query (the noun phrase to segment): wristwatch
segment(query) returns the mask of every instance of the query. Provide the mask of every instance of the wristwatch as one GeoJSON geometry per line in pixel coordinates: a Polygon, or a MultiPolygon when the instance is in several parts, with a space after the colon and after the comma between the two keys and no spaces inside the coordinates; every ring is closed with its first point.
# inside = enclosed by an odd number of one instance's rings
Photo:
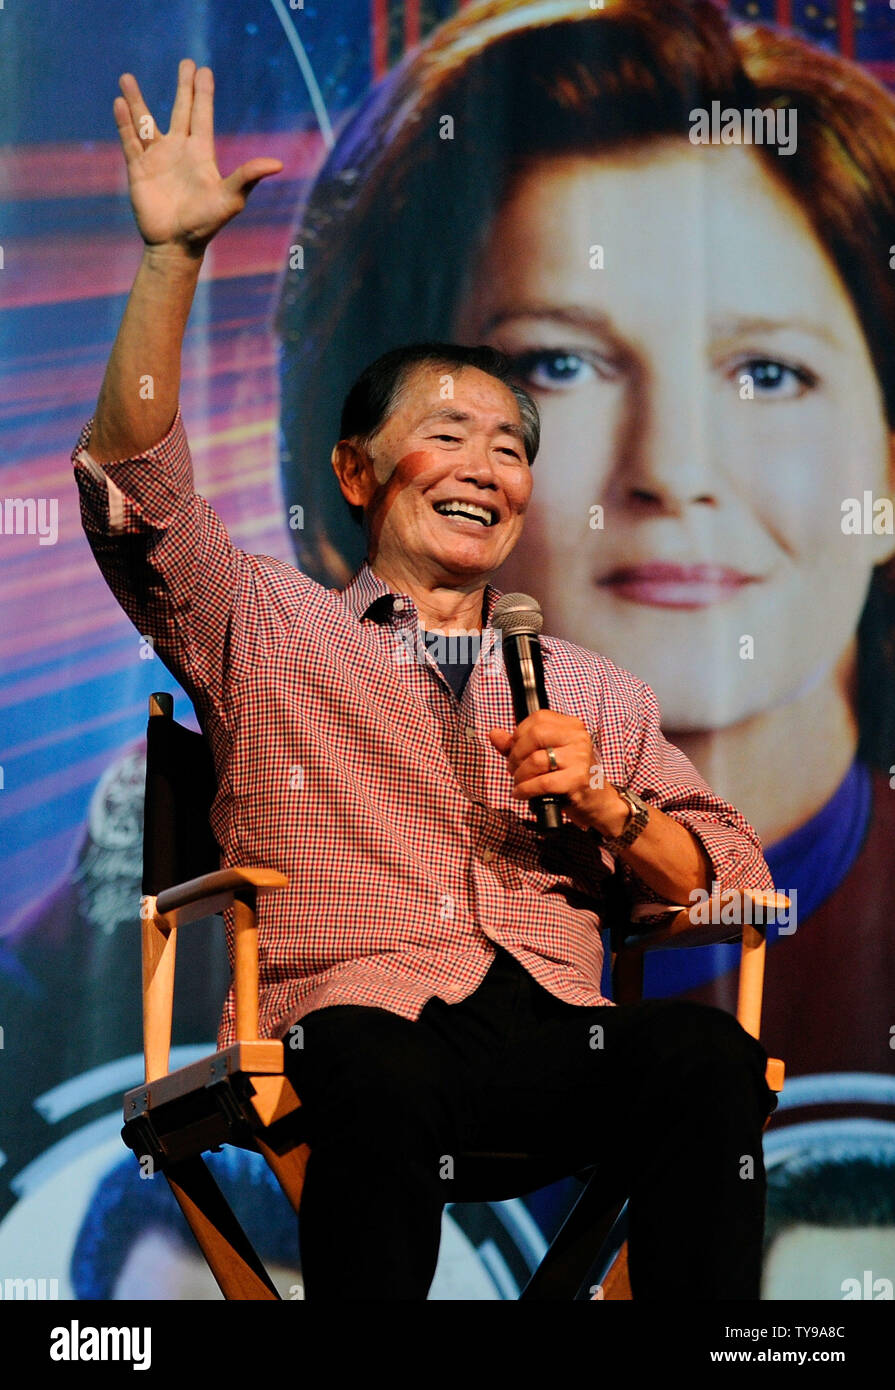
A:
{"type": "Polygon", "coordinates": [[[648,821],[650,806],[635,793],[625,788],[616,788],[619,794],[627,803],[630,809],[629,815],[621,834],[617,837],[603,836],[603,842],[610,851],[616,852],[630,846],[643,831],[648,821]]]}

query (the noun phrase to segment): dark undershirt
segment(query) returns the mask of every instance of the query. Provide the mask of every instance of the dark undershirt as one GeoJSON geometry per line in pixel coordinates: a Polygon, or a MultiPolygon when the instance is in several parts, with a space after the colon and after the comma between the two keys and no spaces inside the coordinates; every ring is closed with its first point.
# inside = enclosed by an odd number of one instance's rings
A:
{"type": "MultiPolygon", "coordinates": [[[[470,659],[463,661],[444,662],[438,661],[439,668],[451,686],[458,700],[462,697],[465,686],[475,664],[477,652],[473,656],[470,652],[470,659]]],[[[431,633],[427,631],[423,634],[424,644],[436,660],[435,654],[439,638],[444,642],[443,634],[431,633]]],[[[456,644],[462,648],[463,644],[456,644]]]]}

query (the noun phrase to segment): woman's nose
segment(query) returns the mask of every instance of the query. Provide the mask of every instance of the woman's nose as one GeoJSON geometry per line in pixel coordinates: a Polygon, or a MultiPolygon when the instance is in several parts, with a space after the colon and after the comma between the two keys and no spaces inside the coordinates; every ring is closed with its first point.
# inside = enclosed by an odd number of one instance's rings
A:
{"type": "Polygon", "coordinates": [[[622,434],[620,456],[620,478],[626,499],[635,505],[678,515],[691,504],[718,505],[721,483],[715,461],[715,450],[704,391],[683,391],[679,382],[638,391],[636,401],[632,401],[627,424],[622,434]]]}

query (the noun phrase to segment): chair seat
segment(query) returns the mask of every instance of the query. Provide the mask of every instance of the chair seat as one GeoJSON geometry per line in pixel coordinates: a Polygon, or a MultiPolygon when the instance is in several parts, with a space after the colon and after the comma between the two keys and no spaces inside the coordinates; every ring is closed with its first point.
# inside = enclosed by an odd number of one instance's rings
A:
{"type": "Polygon", "coordinates": [[[277,1039],[238,1043],[126,1092],[124,1099],[124,1125],[121,1138],[136,1154],[150,1154],[159,1170],[227,1143],[251,1150],[257,1147],[255,1136],[263,1136],[265,1145],[284,1150],[302,1143],[300,1102],[283,1071],[283,1043],[277,1039]]]}
{"type": "MultiPolygon", "coordinates": [[[[267,1114],[259,1114],[259,1099],[265,1085],[281,1081],[292,1091],[283,1075],[283,1043],[277,1039],[235,1044],[125,1093],[123,1140],[135,1152],[152,1155],[158,1169],[228,1143],[247,1149],[257,1149],[253,1134],[265,1131],[265,1141],[270,1143],[271,1128],[267,1114]]],[[[450,1184],[450,1201],[500,1201],[524,1195],[574,1174],[551,1158],[528,1153],[479,1151],[461,1151],[456,1157],[454,1177],[450,1184]]],[[[302,1143],[300,1103],[295,1096],[296,1106],[289,1110],[291,1143],[302,1143]]],[[[575,1174],[585,1180],[594,1170],[588,1167],[575,1174]]]]}

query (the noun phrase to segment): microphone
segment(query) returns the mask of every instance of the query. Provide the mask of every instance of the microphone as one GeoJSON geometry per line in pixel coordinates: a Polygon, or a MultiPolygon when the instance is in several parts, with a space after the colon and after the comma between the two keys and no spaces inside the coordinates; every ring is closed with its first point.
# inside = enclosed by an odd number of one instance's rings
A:
{"type": "MultiPolygon", "coordinates": [[[[512,693],[515,717],[517,725],[536,710],[549,708],[544,681],[542,652],[539,637],[543,624],[543,615],[537,600],[526,594],[510,593],[502,596],[496,603],[491,620],[492,626],[501,632],[502,654],[512,693]]],[[[561,828],[563,796],[548,794],[531,798],[531,805],[535,812],[539,833],[552,834],[561,828]]]]}

